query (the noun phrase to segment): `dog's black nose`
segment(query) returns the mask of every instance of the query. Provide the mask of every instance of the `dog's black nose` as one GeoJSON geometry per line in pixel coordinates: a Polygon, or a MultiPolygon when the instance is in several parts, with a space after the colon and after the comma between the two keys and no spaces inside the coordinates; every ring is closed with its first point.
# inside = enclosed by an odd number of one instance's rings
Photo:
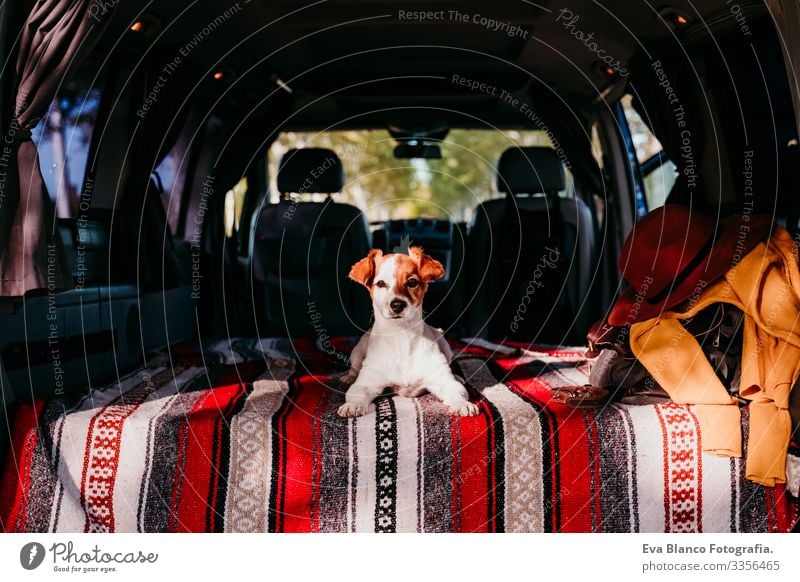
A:
{"type": "Polygon", "coordinates": [[[400,314],[404,310],[407,305],[405,301],[399,299],[395,299],[390,302],[390,307],[395,314],[400,314]]]}

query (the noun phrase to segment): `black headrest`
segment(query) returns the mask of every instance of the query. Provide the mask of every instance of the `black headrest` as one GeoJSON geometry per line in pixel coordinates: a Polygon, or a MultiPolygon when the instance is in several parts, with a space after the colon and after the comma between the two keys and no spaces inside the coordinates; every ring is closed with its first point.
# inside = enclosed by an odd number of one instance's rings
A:
{"type": "Polygon", "coordinates": [[[323,148],[305,148],[301,149],[292,149],[286,152],[282,158],[279,166],[277,180],[277,187],[280,193],[331,193],[340,192],[344,186],[345,181],[344,172],[341,160],[332,150],[323,148]]]}
{"type": "Polygon", "coordinates": [[[565,180],[563,167],[559,158],[553,148],[543,147],[508,148],[502,155],[498,163],[497,187],[500,192],[512,194],[527,194],[557,192],[564,189],[565,180]]]}

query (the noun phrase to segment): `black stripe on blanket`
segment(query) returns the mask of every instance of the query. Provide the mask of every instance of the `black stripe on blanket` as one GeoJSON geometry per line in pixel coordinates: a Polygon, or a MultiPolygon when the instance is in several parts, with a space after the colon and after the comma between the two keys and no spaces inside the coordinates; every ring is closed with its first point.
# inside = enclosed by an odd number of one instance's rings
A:
{"type": "Polygon", "coordinates": [[[179,432],[182,428],[187,410],[191,410],[200,392],[177,394],[163,412],[151,419],[148,425],[148,432],[146,446],[156,454],[150,455],[150,466],[145,469],[146,475],[142,480],[139,504],[137,529],[142,532],[170,532],[172,507],[176,469],[179,465],[178,456],[179,432]]]}
{"type": "MultiPolygon", "coordinates": [[[[741,487],[740,492],[740,504],[737,530],[753,533],[764,533],[769,531],[769,518],[765,510],[767,501],[766,502],[765,488],[746,478],[746,463],[742,459],[739,463],[739,472],[738,481],[741,487]]],[[[742,445],[743,459],[747,459],[747,448],[749,436],[749,413],[748,409],[742,409],[742,445]]]]}
{"type": "Polygon", "coordinates": [[[598,434],[600,469],[600,488],[594,489],[600,497],[601,508],[600,512],[601,516],[600,531],[638,531],[638,527],[633,522],[631,512],[631,476],[635,476],[635,471],[631,472],[630,461],[636,458],[636,450],[628,451],[628,444],[633,438],[633,434],[628,432],[625,416],[626,412],[617,407],[610,406],[601,412],[603,421],[594,423],[598,434]]]}
{"type": "Polygon", "coordinates": [[[36,445],[37,453],[33,459],[30,474],[30,499],[37,500],[37,502],[28,504],[25,526],[26,531],[40,532],[49,531],[51,503],[56,493],[56,484],[58,480],[58,464],[60,456],[60,435],[55,435],[55,429],[58,419],[69,411],[65,407],[65,399],[56,399],[46,405],[39,420],[38,430],[39,438],[36,445]],[[47,499],[48,503],[38,503],[38,501],[47,499]]]}
{"type": "Polygon", "coordinates": [[[343,395],[325,386],[331,393],[320,401],[321,407],[321,466],[319,494],[319,531],[324,532],[348,532],[347,512],[349,491],[347,486],[350,467],[349,444],[349,426],[348,419],[339,417],[336,410],[343,402],[343,395]]]}
{"type": "Polygon", "coordinates": [[[398,462],[397,455],[398,442],[395,405],[391,396],[385,396],[375,400],[376,408],[376,488],[375,533],[394,533],[396,529],[396,502],[398,462]]]}
{"type": "Polygon", "coordinates": [[[453,532],[453,461],[456,455],[452,447],[452,431],[449,414],[442,414],[446,406],[435,396],[428,394],[417,399],[420,410],[420,425],[424,428],[423,453],[419,460],[422,490],[420,525],[422,532],[453,532]]]}

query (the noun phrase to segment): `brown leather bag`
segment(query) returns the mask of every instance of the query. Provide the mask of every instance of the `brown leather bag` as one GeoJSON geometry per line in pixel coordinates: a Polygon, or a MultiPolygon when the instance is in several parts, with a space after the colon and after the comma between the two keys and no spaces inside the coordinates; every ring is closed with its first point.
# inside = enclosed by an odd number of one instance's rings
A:
{"type": "MultiPolygon", "coordinates": [[[[629,328],[611,327],[606,320],[600,320],[593,325],[587,337],[589,344],[588,357],[595,357],[588,379],[592,385],[607,389],[612,393],[612,398],[627,404],[651,404],[670,400],[669,395],[663,390],[631,352],[628,343],[629,328]]],[[[682,321],[685,328],[695,337],[721,381],[733,395],[738,394],[741,366],[742,332],[743,312],[731,305],[719,303],[708,307],[691,319],[682,321]]]]}

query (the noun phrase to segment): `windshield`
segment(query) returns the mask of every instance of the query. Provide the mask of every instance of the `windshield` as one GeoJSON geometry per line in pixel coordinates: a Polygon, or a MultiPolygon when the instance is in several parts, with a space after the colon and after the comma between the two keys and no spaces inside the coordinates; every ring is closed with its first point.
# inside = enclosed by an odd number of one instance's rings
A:
{"type": "MultiPolygon", "coordinates": [[[[386,130],[313,132],[284,132],[272,145],[269,156],[272,201],[276,202],[279,196],[276,186],[277,169],[282,155],[291,148],[320,147],[332,149],[342,159],[347,184],[341,194],[335,195],[335,200],[352,204],[362,210],[371,222],[422,217],[445,218],[455,221],[469,221],[474,208],[482,201],[499,196],[496,185],[496,163],[504,150],[517,146],[553,146],[545,131],[452,129],[441,145],[442,159],[396,159],[392,153],[397,143],[386,130]]],[[[308,200],[323,200],[325,195],[305,195],[308,200]]]]}

